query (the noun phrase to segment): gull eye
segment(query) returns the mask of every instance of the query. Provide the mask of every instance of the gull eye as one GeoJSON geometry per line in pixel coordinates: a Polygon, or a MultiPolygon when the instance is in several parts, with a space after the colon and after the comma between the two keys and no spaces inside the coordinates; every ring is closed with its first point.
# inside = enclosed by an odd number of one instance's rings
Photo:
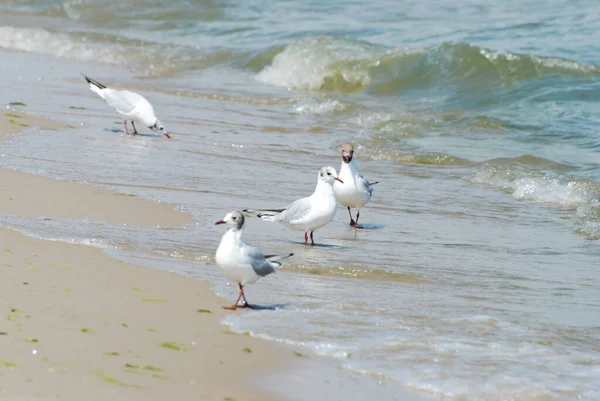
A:
{"type": "Polygon", "coordinates": [[[331,172],[328,172],[327,175],[330,176],[331,176],[331,172]]]}
{"type": "Polygon", "coordinates": [[[234,220],[235,220],[238,218],[235,216],[231,218],[234,220]]]}

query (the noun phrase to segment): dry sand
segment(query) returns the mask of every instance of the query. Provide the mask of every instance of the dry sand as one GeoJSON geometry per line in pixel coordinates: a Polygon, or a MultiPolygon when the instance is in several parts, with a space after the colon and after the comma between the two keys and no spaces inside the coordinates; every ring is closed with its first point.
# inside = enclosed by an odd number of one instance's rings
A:
{"type": "MultiPolygon", "coordinates": [[[[13,400],[208,400],[270,400],[275,398],[249,385],[253,375],[275,369],[285,363],[294,365],[292,350],[248,336],[231,333],[219,322],[225,313],[253,313],[249,312],[226,312],[220,307],[231,302],[215,296],[207,284],[172,273],[133,266],[115,260],[97,248],[31,238],[5,228],[0,230],[0,399],[13,400]]],[[[112,224],[129,224],[174,226],[190,221],[190,217],[173,210],[171,206],[123,196],[96,188],[0,169],[0,213],[22,216],[81,217],[103,219],[112,224]]],[[[23,128],[22,124],[35,124],[46,129],[65,129],[61,124],[25,116],[13,117],[4,115],[0,123],[0,132],[6,135],[23,128]]]]}

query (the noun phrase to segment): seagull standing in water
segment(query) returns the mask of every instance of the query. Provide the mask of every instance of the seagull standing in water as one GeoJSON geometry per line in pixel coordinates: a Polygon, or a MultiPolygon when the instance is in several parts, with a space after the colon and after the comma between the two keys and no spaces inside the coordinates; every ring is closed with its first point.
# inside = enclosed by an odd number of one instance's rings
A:
{"type": "Polygon", "coordinates": [[[130,120],[135,134],[139,134],[135,126],[135,121],[143,125],[155,132],[160,132],[169,139],[170,136],[164,128],[160,120],[157,119],[152,106],[148,100],[141,95],[127,90],[117,90],[109,88],[102,84],[82,74],[83,76],[90,85],[90,90],[97,94],[106,101],[108,105],[116,110],[119,115],[123,118],[126,134],[129,134],[127,124],[130,120]]]}
{"type": "Polygon", "coordinates": [[[347,207],[350,217],[350,226],[357,227],[359,218],[360,208],[366,204],[370,200],[373,190],[372,186],[379,182],[373,182],[371,183],[360,174],[354,156],[354,146],[348,142],[342,143],[342,163],[339,176],[342,181],[334,183],[333,188],[336,200],[342,205],[347,207]],[[353,219],[351,207],[356,208],[356,220],[353,219]]]}
{"type": "Polygon", "coordinates": [[[333,183],[336,181],[343,182],[338,176],[336,171],[333,167],[327,166],[321,168],[318,174],[316,189],[312,195],[295,201],[284,209],[253,210],[245,209],[244,212],[257,214],[258,217],[264,220],[274,222],[280,222],[297,231],[304,231],[304,244],[308,246],[308,233],[310,232],[311,245],[315,245],[313,237],[314,230],[322,227],[329,223],[335,215],[337,205],[333,190],[333,183]]]}
{"type": "Polygon", "coordinates": [[[240,292],[236,302],[231,306],[224,309],[237,310],[240,299],[243,298],[244,303],[238,307],[244,307],[253,308],[247,301],[244,292],[244,285],[255,283],[260,278],[275,272],[281,264],[280,260],[294,255],[293,254],[281,255],[264,255],[256,248],[246,243],[243,239],[245,218],[242,212],[238,211],[232,211],[225,216],[222,220],[215,222],[216,225],[223,224],[227,224],[229,228],[222,238],[216,253],[216,261],[218,266],[224,271],[224,275],[231,280],[238,283],[240,292]]]}

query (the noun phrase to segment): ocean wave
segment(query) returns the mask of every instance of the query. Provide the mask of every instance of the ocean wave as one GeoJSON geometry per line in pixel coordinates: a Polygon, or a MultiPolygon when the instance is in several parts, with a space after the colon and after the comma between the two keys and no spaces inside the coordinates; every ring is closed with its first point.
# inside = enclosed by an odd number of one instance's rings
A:
{"type": "Polygon", "coordinates": [[[570,169],[566,166],[531,156],[523,156],[518,158],[506,159],[499,159],[483,163],[480,168],[470,179],[474,183],[486,185],[500,189],[512,195],[514,199],[569,209],[574,211],[573,217],[576,221],[575,231],[592,240],[600,239],[600,184],[594,181],[570,178],[560,172],[570,169]]]}
{"type": "Polygon", "coordinates": [[[0,48],[75,60],[86,61],[91,61],[123,66],[141,75],[151,76],[171,74],[188,69],[202,69],[219,63],[229,56],[222,52],[211,54],[203,54],[194,48],[183,48],[161,45],[157,43],[140,41],[119,36],[86,32],[55,32],[40,28],[33,28],[2,26],[0,30],[0,48]]]}
{"type": "Polygon", "coordinates": [[[427,48],[412,50],[403,48],[389,49],[364,42],[326,36],[313,36],[294,41],[281,50],[256,76],[257,80],[264,83],[285,88],[316,91],[353,92],[366,91],[380,95],[395,94],[403,90],[460,83],[471,86],[508,86],[522,81],[556,74],[570,76],[599,76],[600,67],[562,59],[495,51],[463,43],[445,43],[427,48]]]}

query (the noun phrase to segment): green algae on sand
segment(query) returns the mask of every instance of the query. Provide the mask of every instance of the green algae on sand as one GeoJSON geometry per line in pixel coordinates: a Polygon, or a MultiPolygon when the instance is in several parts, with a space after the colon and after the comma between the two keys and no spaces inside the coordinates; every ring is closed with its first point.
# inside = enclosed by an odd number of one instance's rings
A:
{"type": "Polygon", "coordinates": [[[172,342],[165,341],[160,343],[161,347],[177,351],[184,351],[185,349],[179,345],[173,342],[172,342]]]}

